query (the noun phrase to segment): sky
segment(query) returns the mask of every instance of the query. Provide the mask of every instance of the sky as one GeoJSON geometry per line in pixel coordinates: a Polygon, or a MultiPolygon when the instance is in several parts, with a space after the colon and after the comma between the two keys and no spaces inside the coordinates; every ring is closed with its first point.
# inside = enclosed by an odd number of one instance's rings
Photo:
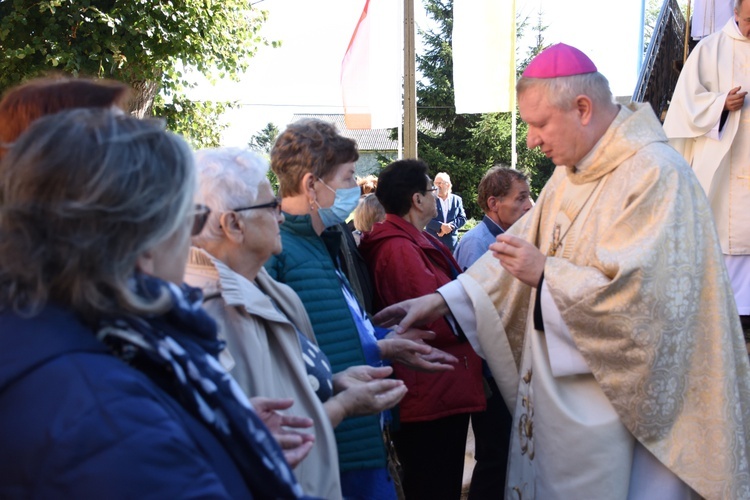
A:
{"type": "MultiPolygon", "coordinates": [[[[366,0],[254,0],[253,6],[268,11],[269,16],[260,34],[270,40],[281,40],[280,48],[261,47],[239,82],[223,81],[213,85],[198,77],[199,86],[188,94],[193,100],[227,100],[240,102],[239,108],[228,112],[223,118],[229,126],[222,138],[223,145],[246,145],[251,136],[271,121],[281,129],[290,122],[294,113],[343,113],[339,82],[341,62],[366,0]]],[[[640,61],[642,0],[621,0],[617,2],[593,0],[516,0],[516,14],[529,18],[529,24],[534,25],[541,9],[543,24],[549,26],[543,35],[546,44],[563,42],[583,50],[609,80],[615,95],[631,95],[636,83],[640,61]]],[[[428,28],[430,22],[424,12],[421,0],[414,0],[417,28],[428,28]]],[[[528,39],[517,42],[523,50],[532,43],[528,39]]],[[[417,52],[421,44],[417,39],[417,52]]]]}

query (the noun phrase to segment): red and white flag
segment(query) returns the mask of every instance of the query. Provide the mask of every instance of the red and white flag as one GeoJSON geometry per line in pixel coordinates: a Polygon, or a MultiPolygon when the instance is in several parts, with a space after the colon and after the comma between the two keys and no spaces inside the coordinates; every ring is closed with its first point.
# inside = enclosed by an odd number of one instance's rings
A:
{"type": "Polygon", "coordinates": [[[402,118],[403,33],[403,0],[366,0],[359,20],[355,28],[342,62],[340,79],[345,113],[346,126],[350,129],[391,128],[399,126],[402,118]]]}
{"type": "Polygon", "coordinates": [[[510,112],[515,106],[515,47],[516,29],[514,0],[453,0],[453,21],[452,44],[454,89],[456,113],[510,112]]]}

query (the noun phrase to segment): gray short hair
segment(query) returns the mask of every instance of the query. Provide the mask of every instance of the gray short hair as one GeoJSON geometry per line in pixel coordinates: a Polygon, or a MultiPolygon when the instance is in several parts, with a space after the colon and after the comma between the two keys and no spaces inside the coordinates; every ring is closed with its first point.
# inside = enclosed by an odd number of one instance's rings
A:
{"type": "Polygon", "coordinates": [[[191,149],[181,138],[164,130],[163,123],[118,115],[107,109],[76,109],[40,118],[16,141],[0,164],[0,308],[12,308],[20,314],[34,315],[50,300],[70,308],[90,322],[104,315],[120,313],[124,310],[138,314],[164,311],[170,304],[166,293],[149,302],[131,292],[129,285],[140,255],[167,239],[187,223],[186,219],[193,209],[195,175],[191,149]]]}
{"type": "Polygon", "coordinates": [[[597,105],[611,104],[614,100],[607,78],[599,72],[594,72],[586,74],[555,78],[534,78],[522,77],[517,81],[516,90],[519,97],[527,90],[537,87],[543,89],[551,105],[562,110],[570,110],[575,104],[575,100],[578,95],[586,95],[597,105]]]}
{"type": "Polygon", "coordinates": [[[198,176],[198,189],[196,193],[196,202],[207,205],[212,211],[200,235],[193,237],[193,245],[204,248],[206,242],[219,240],[224,236],[219,226],[219,219],[222,213],[255,203],[257,199],[259,188],[263,182],[269,183],[266,176],[269,169],[269,162],[262,157],[246,148],[228,147],[202,150],[195,153],[196,165],[198,176]]]}

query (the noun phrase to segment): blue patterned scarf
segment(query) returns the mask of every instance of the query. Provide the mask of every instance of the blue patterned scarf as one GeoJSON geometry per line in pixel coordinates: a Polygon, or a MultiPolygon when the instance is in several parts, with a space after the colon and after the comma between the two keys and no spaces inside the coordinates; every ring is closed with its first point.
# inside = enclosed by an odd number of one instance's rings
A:
{"type": "Polygon", "coordinates": [[[273,436],[256,414],[241,388],[219,363],[217,357],[225,343],[218,339],[216,324],[201,307],[202,295],[200,290],[186,285],[178,286],[144,274],[137,274],[132,281],[132,289],[141,296],[150,300],[166,292],[171,296],[173,307],[164,314],[150,316],[125,315],[101,321],[97,337],[106,344],[116,356],[143,372],[200,421],[208,427],[233,458],[254,496],[262,498],[302,498],[303,493],[273,436]]]}

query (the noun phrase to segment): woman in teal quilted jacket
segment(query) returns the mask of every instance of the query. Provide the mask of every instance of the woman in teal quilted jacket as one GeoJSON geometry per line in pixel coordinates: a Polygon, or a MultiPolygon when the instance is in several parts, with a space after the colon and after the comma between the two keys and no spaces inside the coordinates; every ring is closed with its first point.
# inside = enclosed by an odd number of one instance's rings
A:
{"type": "MultiPolygon", "coordinates": [[[[386,331],[373,326],[341,268],[342,254],[342,233],[332,228],[345,221],[357,205],[360,191],[354,176],[358,153],[355,141],[339,135],[333,125],[319,120],[303,120],[291,124],[278,138],[271,153],[271,166],[279,181],[285,220],[281,227],[283,251],[266,262],[266,269],[273,278],[292,287],[300,297],[309,315],[319,345],[329,359],[334,373],[359,364],[378,366],[386,359],[419,369],[432,371],[451,370],[455,358],[425,344],[422,339],[433,337],[430,333],[414,330],[395,338],[386,331]]],[[[336,430],[343,493],[345,498],[370,499],[396,499],[393,481],[388,472],[382,431],[384,423],[381,415],[347,418],[336,430]]]]}

